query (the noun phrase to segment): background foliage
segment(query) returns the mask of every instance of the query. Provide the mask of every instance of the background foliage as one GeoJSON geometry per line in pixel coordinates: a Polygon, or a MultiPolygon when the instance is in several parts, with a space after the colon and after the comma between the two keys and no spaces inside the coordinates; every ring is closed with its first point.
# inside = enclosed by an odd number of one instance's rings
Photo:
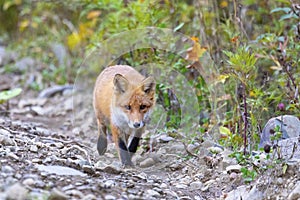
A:
{"type": "MultiPolygon", "coordinates": [[[[217,65],[220,73],[220,79],[224,84],[227,96],[226,117],[220,130],[223,139],[223,143],[234,148],[241,147],[243,137],[248,138],[255,149],[261,129],[270,117],[280,114],[293,114],[299,117],[299,113],[300,51],[300,6],[291,0],[270,0],[264,1],[242,0],[190,0],[186,1],[172,0],[139,0],[135,1],[127,0],[88,0],[44,1],[22,0],[1,0],[0,5],[0,38],[1,44],[18,53],[19,58],[29,56],[42,62],[34,70],[42,74],[42,80],[36,81],[36,85],[29,89],[40,90],[52,84],[73,83],[77,68],[89,51],[96,47],[102,41],[120,32],[150,26],[171,29],[185,34],[200,40],[201,46],[207,50],[217,65]],[[65,62],[61,63],[51,50],[51,45],[59,43],[65,46],[71,58],[71,63],[65,62]]],[[[134,66],[154,60],[170,66],[191,78],[192,84],[199,90],[198,101],[206,102],[207,88],[200,76],[191,76],[193,70],[185,67],[189,64],[183,59],[162,51],[136,50],[121,57],[115,62],[129,64],[134,66]]],[[[14,63],[9,63],[2,68],[0,73],[20,73],[15,68],[14,63]]],[[[201,123],[199,132],[204,132],[210,124],[206,117],[201,123]]],[[[203,104],[201,110],[208,110],[209,104],[203,104]]]]}

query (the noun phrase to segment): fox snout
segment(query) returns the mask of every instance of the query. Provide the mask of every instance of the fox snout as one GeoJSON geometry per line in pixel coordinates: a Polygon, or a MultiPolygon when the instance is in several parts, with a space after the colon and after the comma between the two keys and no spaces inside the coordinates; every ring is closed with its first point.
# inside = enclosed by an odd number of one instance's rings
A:
{"type": "Polygon", "coordinates": [[[129,125],[131,128],[138,129],[144,127],[145,125],[144,121],[133,121],[135,122],[130,122],[129,125]]]}

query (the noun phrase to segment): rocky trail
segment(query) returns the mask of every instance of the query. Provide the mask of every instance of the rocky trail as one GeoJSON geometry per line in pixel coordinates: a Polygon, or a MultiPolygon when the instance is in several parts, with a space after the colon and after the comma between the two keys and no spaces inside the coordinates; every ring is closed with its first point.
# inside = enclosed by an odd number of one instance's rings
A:
{"type": "MultiPolygon", "coordinates": [[[[165,132],[155,132],[150,129],[145,133],[141,142],[141,146],[133,159],[135,168],[124,168],[120,165],[113,142],[109,144],[107,153],[102,156],[98,155],[96,149],[97,130],[93,117],[85,117],[92,112],[91,107],[82,106],[79,99],[73,107],[73,100],[72,85],[50,87],[40,93],[25,89],[21,95],[0,106],[0,199],[83,199],[87,200],[98,199],[112,200],[117,199],[228,199],[286,199],[293,200],[300,199],[300,170],[299,141],[298,137],[289,138],[285,140],[290,142],[286,147],[290,153],[284,157],[286,161],[275,165],[264,153],[254,155],[252,161],[246,165],[258,174],[251,183],[246,182],[242,166],[238,164],[235,158],[229,157],[233,152],[215,143],[207,136],[197,139],[192,143],[187,143],[165,132]],[[74,115],[73,108],[77,109],[76,121],[79,126],[73,126],[74,115]]],[[[0,75],[1,85],[1,90],[12,88],[21,80],[20,75],[4,74],[0,75]]]]}

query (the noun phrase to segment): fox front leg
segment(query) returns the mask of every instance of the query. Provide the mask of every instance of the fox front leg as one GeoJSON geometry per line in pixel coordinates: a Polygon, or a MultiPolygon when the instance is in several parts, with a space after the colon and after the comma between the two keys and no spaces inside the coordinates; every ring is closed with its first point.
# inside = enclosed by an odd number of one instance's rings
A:
{"type": "Polygon", "coordinates": [[[106,152],[107,148],[107,142],[106,127],[100,123],[98,121],[98,133],[97,148],[99,155],[103,155],[106,152]]]}
{"type": "Polygon", "coordinates": [[[131,154],[128,149],[125,141],[123,137],[122,136],[126,135],[120,130],[116,127],[112,127],[112,131],[113,139],[117,148],[119,156],[120,162],[121,160],[122,165],[127,166],[133,166],[133,164],[131,160],[131,154]]]}
{"type": "Polygon", "coordinates": [[[139,145],[139,142],[143,132],[144,128],[136,130],[135,131],[134,136],[131,141],[128,147],[128,149],[131,154],[131,157],[135,152],[136,154],[137,149],[139,145]]]}

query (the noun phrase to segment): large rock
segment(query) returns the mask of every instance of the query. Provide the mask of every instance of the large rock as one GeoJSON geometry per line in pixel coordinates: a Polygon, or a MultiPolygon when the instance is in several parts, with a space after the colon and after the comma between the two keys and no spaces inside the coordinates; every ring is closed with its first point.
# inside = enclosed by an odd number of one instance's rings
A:
{"type": "Polygon", "coordinates": [[[300,199],[300,181],[298,181],[293,191],[289,194],[288,199],[289,200],[296,200],[300,199]]]}
{"type": "Polygon", "coordinates": [[[280,116],[272,118],[268,121],[263,130],[261,136],[260,145],[259,143],[259,148],[263,148],[266,144],[271,144],[271,140],[270,137],[274,132],[276,126],[282,127],[281,132],[282,130],[282,138],[280,139],[294,138],[300,136],[300,122],[298,118],[294,116],[290,115],[283,115],[285,116],[280,116]]]}
{"type": "Polygon", "coordinates": [[[257,189],[256,186],[252,187],[252,189],[244,185],[242,186],[240,186],[234,190],[233,190],[227,194],[227,198],[226,196],[225,200],[233,200],[242,199],[249,200],[247,199],[255,200],[259,200],[263,199],[264,196],[262,192],[257,189]]]}

